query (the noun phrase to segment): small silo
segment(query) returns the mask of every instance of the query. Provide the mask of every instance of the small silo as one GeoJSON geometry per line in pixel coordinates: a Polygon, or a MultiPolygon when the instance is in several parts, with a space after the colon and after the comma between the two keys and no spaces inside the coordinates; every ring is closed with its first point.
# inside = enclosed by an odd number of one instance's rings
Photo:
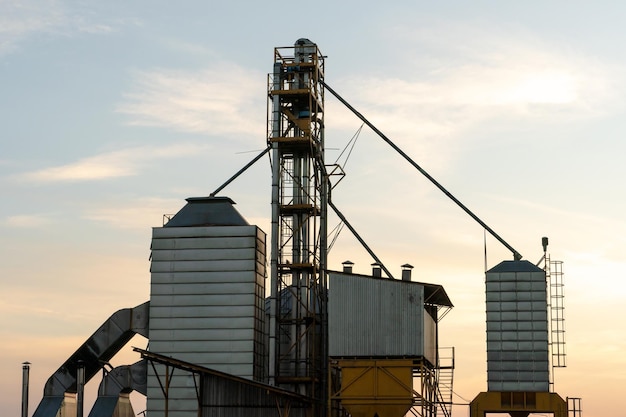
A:
{"type": "Polygon", "coordinates": [[[487,355],[488,373],[488,391],[549,391],[549,363],[547,301],[547,292],[545,271],[527,261],[505,261],[486,272],[487,355]]]}
{"type": "MultiPolygon", "coordinates": [[[[187,203],[164,227],[153,228],[151,265],[150,332],[149,351],[249,379],[262,380],[266,374],[264,343],[265,247],[265,235],[257,226],[251,225],[234,209],[232,200],[222,197],[188,198],[187,203]]],[[[198,407],[194,377],[188,373],[173,376],[168,388],[168,408],[170,417],[196,416],[198,407]]],[[[165,407],[163,388],[153,369],[148,367],[148,415],[163,415],[165,407]]],[[[157,368],[162,380],[165,371],[157,368]]]]}
{"type": "Polygon", "coordinates": [[[470,404],[470,417],[483,417],[490,413],[507,413],[511,415],[527,416],[532,413],[545,413],[560,417],[568,416],[567,403],[558,394],[550,391],[550,375],[547,289],[546,272],[526,260],[502,261],[486,272],[486,295],[487,373],[488,391],[480,393],[470,404]]]}

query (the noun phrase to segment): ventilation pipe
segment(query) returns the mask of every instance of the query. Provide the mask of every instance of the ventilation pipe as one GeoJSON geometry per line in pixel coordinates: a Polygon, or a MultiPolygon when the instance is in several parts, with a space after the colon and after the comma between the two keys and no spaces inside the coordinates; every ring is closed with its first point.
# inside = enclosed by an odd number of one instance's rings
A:
{"type": "Polygon", "coordinates": [[[77,417],[83,417],[84,411],[84,397],[85,375],[85,365],[83,361],[79,359],[78,363],[76,381],[77,379],[77,417]]]}
{"type": "Polygon", "coordinates": [[[29,385],[29,376],[30,362],[23,362],[23,375],[22,396],[22,400],[21,417],[28,417],[29,385]]]}
{"type": "Polygon", "coordinates": [[[413,266],[407,263],[401,266],[402,270],[402,281],[411,281],[411,277],[413,266]]]}
{"type": "Polygon", "coordinates": [[[346,273],[352,273],[353,271],[353,267],[354,263],[348,260],[347,260],[342,263],[343,267],[343,272],[346,273]]]}

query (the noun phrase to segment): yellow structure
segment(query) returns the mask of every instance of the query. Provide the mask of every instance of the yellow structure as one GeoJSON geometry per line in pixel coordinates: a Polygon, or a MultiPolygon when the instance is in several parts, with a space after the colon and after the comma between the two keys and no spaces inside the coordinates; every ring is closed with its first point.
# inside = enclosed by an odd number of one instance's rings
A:
{"type": "Polygon", "coordinates": [[[487,392],[481,392],[470,404],[470,417],[485,417],[487,413],[507,413],[513,417],[526,417],[532,413],[550,413],[555,417],[567,417],[568,413],[567,402],[556,393],[544,392],[500,392],[491,391],[487,392]]]}
{"type": "Polygon", "coordinates": [[[331,395],[331,400],[341,400],[341,406],[345,409],[354,417],[400,417],[405,415],[412,406],[414,393],[412,383],[412,377],[413,361],[404,359],[394,360],[357,360],[337,360],[334,369],[339,370],[340,384],[331,395]]]}

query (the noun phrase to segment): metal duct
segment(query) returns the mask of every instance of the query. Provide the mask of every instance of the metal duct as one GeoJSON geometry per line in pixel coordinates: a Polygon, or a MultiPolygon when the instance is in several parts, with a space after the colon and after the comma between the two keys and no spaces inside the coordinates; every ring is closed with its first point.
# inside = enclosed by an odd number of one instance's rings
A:
{"type": "Polygon", "coordinates": [[[88,338],[48,380],[44,388],[44,397],[32,417],[55,417],[59,409],[63,404],[66,393],[75,393],[77,389],[77,370],[79,362],[82,361],[85,371],[85,383],[96,375],[103,366],[125,346],[136,333],[148,338],[149,302],[146,302],[134,308],[121,309],[115,313],[100,326],[92,336],[88,338]]]}
{"type": "Polygon", "coordinates": [[[135,414],[128,399],[128,393],[135,391],[147,396],[147,361],[144,359],[133,364],[116,367],[106,374],[100,384],[98,392],[98,397],[91,410],[88,417],[116,417],[128,415],[133,417],[135,414]]]}

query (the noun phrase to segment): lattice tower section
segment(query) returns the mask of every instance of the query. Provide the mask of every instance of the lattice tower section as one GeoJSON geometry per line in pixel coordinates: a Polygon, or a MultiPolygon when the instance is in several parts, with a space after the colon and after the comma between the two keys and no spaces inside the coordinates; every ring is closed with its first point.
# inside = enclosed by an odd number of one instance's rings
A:
{"type": "Polygon", "coordinates": [[[272,149],[272,209],[270,327],[270,382],[317,399],[322,412],[325,403],[327,354],[326,295],[326,225],[327,189],[324,166],[323,112],[324,94],[323,84],[324,58],[314,43],[300,38],[293,47],[275,49],[274,70],[268,81],[268,142],[272,149]]]}

